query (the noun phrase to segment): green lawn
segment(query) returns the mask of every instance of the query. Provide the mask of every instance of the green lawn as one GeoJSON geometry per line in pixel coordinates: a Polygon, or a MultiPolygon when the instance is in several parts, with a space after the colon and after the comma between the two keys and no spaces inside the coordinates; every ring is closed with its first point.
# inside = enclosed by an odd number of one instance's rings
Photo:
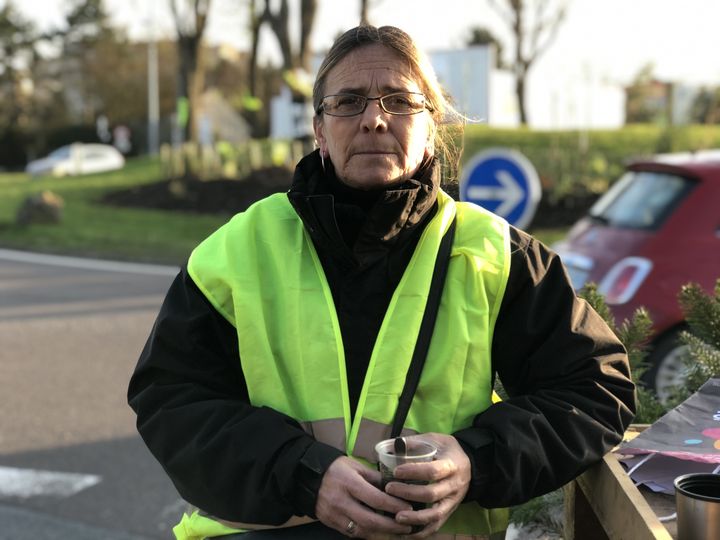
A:
{"type": "MultiPolygon", "coordinates": [[[[104,174],[67,178],[48,178],[33,179],[22,173],[0,174],[0,247],[33,251],[119,260],[176,264],[181,264],[200,241],[227,220],[229,216],[214,216],[187,213],[113,207],[97,203],[104,193],[137,185],[159,181],[161,174],[159,162],[148,157],[129,160],[124,170],[104,174]],[[15,217],[22,202],[27,196],[49,190],[63,198],[65,204],[62,223],[55,225],[36,225],[22,227],[15,224],[15,217]]],[[[535,230],[535,235],[548,245],[561,237],[566,231],[562,230],[535,230]]]]}
{"type": "Polygon", "coordinates": [[[97,202],[105,192],[157,181],[161,178],[159,162],[146,158],[130,159],[123,170],[105,174],[66,178],[49,178],[31,179],[28,175],[17,173],[0,175],[0,247],[122,260],[179,264],[185,260],[195,245],[228,219],[228,216],[211,216],[186,213],[110,207],[97,202]],[[21,227],[15,224],[15,215],[26,196],[48,190],[62,197],[65,203],[62,222],[57,225],[36,225],[21,227]]]}

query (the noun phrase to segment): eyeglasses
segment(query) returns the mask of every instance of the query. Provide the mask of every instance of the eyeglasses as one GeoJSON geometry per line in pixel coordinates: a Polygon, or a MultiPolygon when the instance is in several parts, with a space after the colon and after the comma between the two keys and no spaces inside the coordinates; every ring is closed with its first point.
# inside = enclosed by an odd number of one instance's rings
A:
{"type": "Polygon", "coordinates": [[[375,100],[379,101],[380,106],[384,112],[395,115],[411,115],[419,113],[426,109],[432,111],[431,107],[427,104],[425,96],[421,93],[407,92],[398,92],[376,97],[370,97],[349,93],[324,96],[316,112],[318,115],[323,112],[331,116],[346,117],[358,115],[364,112],[369,101],[375,100]]]}

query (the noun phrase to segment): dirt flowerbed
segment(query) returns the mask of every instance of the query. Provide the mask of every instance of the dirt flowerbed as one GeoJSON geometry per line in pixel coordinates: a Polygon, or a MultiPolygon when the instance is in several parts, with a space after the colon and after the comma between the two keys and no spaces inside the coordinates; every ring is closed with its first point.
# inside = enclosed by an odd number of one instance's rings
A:
{"type": "MultiPolygon", "coordinates": [[[[117,206],[147,208],[208,214],[226,214],[230,215],[243,211],[255,202],[274,193],[288,191],[292,180],[292,171],[283,167],[271,167],[257,170],[243,179],[218,179],[210,180],[188,179],[173,179],[108,193],[101,199],[102,203],[117,206]]],[[[531,227],[536,228],[570,226],[583,215],[595,200],[594,195],[564,199],[551,204],[545,197],[541,200],[531,227]]],[[[458,187],[456,183],[441,186],[454,198],[458,199],[458,187]]]]}
{"type": "Polygon", "coordinates": [[[102,203],[115,206],[147,208],[209,214],[223,213],[231,215],[246,209],[255,202],[274,193],[287,191],[291,185],[292,171],[281,167],[273,167],[257,170],[243,179],[224,179],[202,180],[193,178],[183,179],[173,179],[108,193],[101,199],[102,203]]]}

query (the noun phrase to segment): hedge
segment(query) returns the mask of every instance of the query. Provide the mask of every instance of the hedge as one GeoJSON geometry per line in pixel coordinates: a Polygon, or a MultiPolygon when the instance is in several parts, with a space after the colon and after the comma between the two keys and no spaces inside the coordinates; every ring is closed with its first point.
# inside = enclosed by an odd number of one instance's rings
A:
{"type": "Polygon", "coordinates": [[[541,179],[544,195],[554,201],[570,196],[603,193],[614,180],[621,176],[625,165],[630,160],[659,153],[701,150],[720,147],[720,126],[704,125],[677,127],[669,129],[653,125],[630,125],[618,130],[556,131],[532,131],[528,129],[499,129],[476,125],[466,126],[464,137],[462,163],[484,149],[500,146],[516,149],[526,156],[534,165],[541,179]]]}

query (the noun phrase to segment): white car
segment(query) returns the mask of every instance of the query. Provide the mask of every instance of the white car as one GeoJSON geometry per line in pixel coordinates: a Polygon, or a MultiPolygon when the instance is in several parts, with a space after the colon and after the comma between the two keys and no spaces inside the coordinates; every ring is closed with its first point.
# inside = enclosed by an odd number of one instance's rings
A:
{"type": "Polygon", "coordinates": [[[29,162],[26,167],[26,172],[32,176],[51,175],[56,177],[97,173],[120,169],[124,166],[125,160],[122,154],[114,147],[109,145],[96,143],[73,143],[73,144],[61,147],[53,151],[46,157],[29,162]]]}

